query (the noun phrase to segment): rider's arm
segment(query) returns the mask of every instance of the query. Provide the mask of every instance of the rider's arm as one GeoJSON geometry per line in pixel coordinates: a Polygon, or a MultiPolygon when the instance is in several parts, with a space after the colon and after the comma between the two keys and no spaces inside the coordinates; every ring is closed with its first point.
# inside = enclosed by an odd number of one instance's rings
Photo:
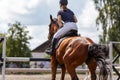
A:
{"type": "Polygon", "coordinates": [[[78,22],[77,18],[74,14],[74,19],[76,23],[78,22]]]}
{"type": "Polygon", "coordinates": [[[63,26],[62,22],[61,15],[59,15],[57,16],[58,22],[58,24],[60,28],[63,26]]]}

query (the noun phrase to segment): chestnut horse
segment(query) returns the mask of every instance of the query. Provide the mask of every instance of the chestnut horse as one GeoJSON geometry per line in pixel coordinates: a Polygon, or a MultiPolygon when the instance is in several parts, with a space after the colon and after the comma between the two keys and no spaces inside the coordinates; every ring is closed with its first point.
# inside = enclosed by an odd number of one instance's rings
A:
{"type": "MultiPolygon", "coordinates": [[[[97,79],[95,71],[96,71],[97,66],[97,64],[100,69],[100,76],[99,80],[107,80],[108,73],[105,60],[107,54],[106,49],[106,47],[105,46],[96,44],[89,38],[79,36],[75,36],[73,37],[69,37],[63,40],[59,46],[56,50],[56,53],[51,56],[51,62],[52,76],[52,80],[55,80],[56,78],[57,65],[60,64],[62,69],[61,72],[61,76],[60,80],[64,80],[65,75],[66,71],[70,74],[71,78],[71,80],[79,80],[76,73],[75,69],[80,65],[81,65],[85,62],[87,65],[89,69],[91,76],[91,80],[95,80],[97,79]]],[[[51,40],[58,29],[58,26],[57,19],[53,19],[51,15],[50,14],[50,18],[51,22],[49,26],[49,30],[48,39],[51,40]]]]}

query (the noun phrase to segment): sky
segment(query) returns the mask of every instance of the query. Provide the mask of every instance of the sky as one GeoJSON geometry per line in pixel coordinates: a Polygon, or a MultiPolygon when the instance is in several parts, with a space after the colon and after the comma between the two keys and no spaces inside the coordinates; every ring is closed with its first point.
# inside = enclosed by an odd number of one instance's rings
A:
{"type": "MultiPolygon", "coordinates": [[[[33,37],[32,41],[31,39],[30,41],[30,45],[29,45],[32,50],[44,42],[47,41],[48,30],[48,26],[50,22],[50,17],[49,19],[50,13],[53,17],[57,17],[57,13],[60,9],[59,4],[59,0],[0,0],[0,32],[2,33],[6,33],[9,27],[8,28],[8,23],[15,23],[15,21],[17,21],[21,22],[22,25],[27,26],[27,30],[29,31],[29,35],[33,37]]],[[[75,14],[78,20],[78,21],[77,25],[79,30],[79,34],[82,34],[80,35],[88,37],[92,39],[96,43],[100,42],[98,37],[101,33],[101,31],[98,31],[96,25],[96,19],[98,15],[98,13],[95,9],[95,4],[94,6],[93,0],[68,0],[68,8],[72,10],[75,14]]]]}

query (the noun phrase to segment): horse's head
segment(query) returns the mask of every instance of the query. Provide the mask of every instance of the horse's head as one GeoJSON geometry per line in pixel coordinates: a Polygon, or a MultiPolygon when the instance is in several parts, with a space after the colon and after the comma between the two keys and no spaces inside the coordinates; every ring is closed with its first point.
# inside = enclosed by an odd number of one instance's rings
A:
{"type": "Polygon", "coordinates": [[[100,76],[99,80],[107,80],[109,68],[108,70],[107,66],[107,62],[104,60],[107,58],[108,54],[108,47],[106,45],[92,44],[89,48],[89,54],[94,57],[96,61],[98,66],[100,69],[100,76]]]}
{"type": "Polygon", "coordinates": [[[52,15],[50,15],[50,19],[49,30],[48,39],[51,40],[52,39],[54,35],[57,31],[59,28],[58,21],[55,17],[53,20],[52,15]]]}

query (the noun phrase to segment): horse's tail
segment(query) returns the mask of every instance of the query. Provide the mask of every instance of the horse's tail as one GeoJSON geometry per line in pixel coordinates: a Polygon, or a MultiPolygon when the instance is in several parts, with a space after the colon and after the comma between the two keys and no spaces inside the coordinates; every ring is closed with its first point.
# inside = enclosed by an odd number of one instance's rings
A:
{"type": "Polygon", "coordinates": [[[99,80],[107,80],[108,75],[108,71],[109,69],[107,67],[107,62],[105,61],[106,57],[108,54],[108,52],[105,46],[103,45],[93,44],[89,46],[89,53],[88,53],[90,57],[91,57],[95,58],[97,64],[100,69],[100,75],[98,76],[100,76],[99,80]]]}

